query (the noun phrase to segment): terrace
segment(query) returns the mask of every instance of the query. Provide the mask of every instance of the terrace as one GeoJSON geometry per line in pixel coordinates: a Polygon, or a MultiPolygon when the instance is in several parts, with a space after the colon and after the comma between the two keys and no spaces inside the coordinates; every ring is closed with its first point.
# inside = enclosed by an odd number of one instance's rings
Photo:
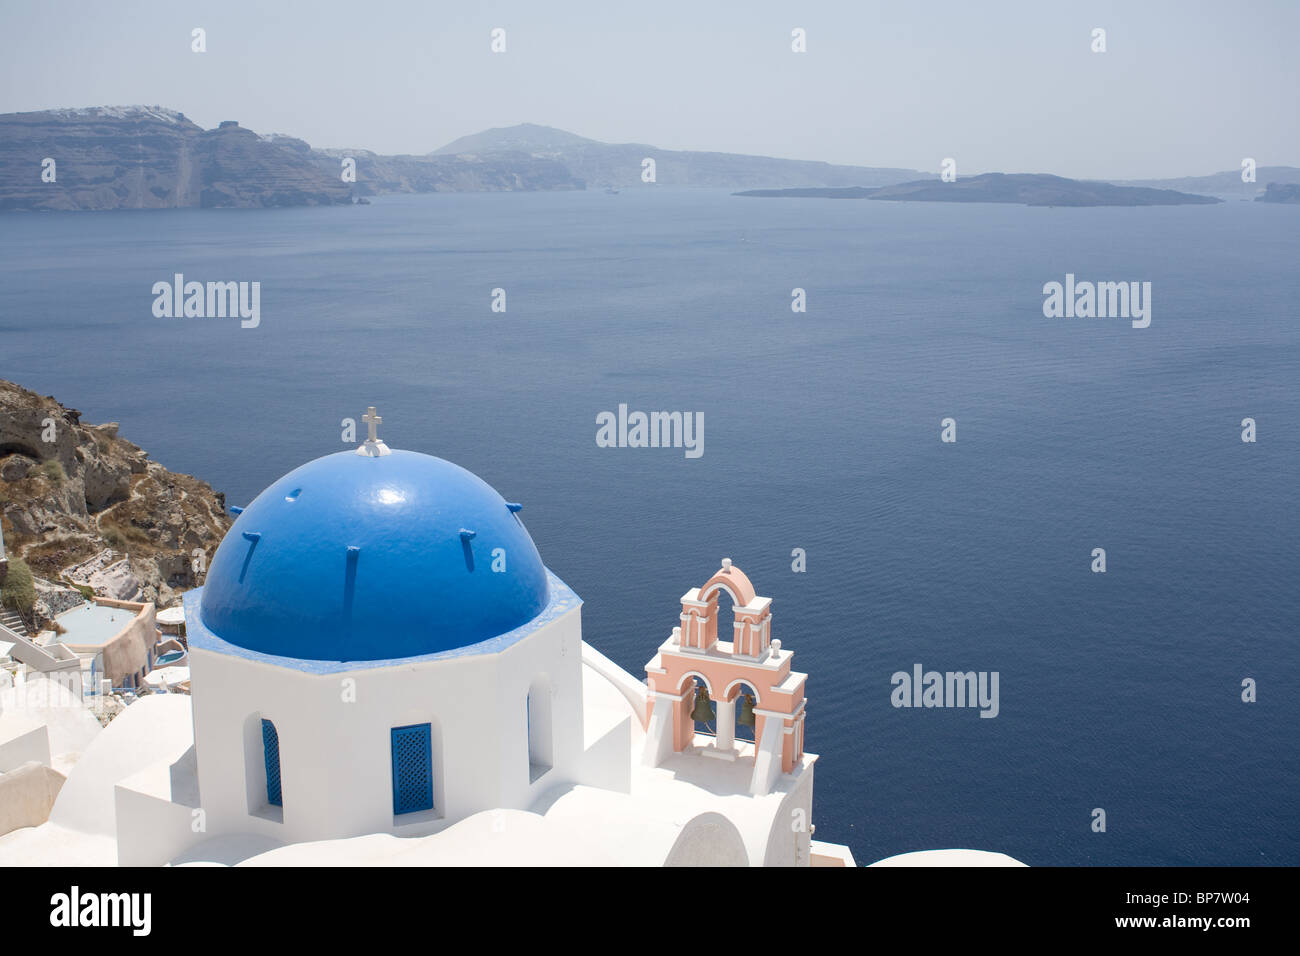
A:
{"type": "Polygon", "coordinates": [[[46,647],[59,644],[91,662],[91,672],[93,681],[108,679],[114,688],[138,689],[143,685],[144,677],[154,666],[154,656],[159,637],[154,618],[154,605],[150,603],[125,602],[101,598],[96,599],[57,616],[56,622],[61,631],[51,638],[46,647]]]}

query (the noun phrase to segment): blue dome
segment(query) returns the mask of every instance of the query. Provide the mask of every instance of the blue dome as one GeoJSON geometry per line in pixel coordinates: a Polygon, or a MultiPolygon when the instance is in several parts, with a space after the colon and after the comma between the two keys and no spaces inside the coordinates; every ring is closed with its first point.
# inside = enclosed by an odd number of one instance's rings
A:
{"type": "Polygon", "coordinates": [[[395,451],[377,458],[344,451],[314,460],[287,474],[257,497],[241,514],[213,557],[201,598],[201,625],[231,644],[272,655],[309,660],[370,661],[419,656],[472,645],[514,629],[536,617],[549,603],[548,573],[531,538],[511,506],[494,489],[472,473],[443,459],[407,451],[395,451]]]}

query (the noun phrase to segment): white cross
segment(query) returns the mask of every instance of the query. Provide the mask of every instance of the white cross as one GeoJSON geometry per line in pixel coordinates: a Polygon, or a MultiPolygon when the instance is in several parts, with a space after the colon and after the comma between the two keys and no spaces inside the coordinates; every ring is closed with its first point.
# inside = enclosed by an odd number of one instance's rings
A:
{"type": "Polygon", "coordinates": [[[370,406],[364,416],[363,414],[362,421],[368,426],[368,442],[374,442],[378,441],[377,432],[377,426],[383,421],[382,417],[377,414],[375,406],[370,406]]]}

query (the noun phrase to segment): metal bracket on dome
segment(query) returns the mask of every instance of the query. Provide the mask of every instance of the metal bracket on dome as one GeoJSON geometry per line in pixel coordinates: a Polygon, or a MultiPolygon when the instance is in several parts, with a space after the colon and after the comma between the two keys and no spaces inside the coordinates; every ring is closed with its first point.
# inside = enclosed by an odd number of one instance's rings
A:
{"type": "Polygon", "coordinates": [[[522,510],[523,505],[521,503],[511,502],[506,502],[506,506],[511,513],[517,513],[522,510]]]}
{"type": "Polygon", "coordinates": [[[345,624],[350,627],[354,600],[358,562],[361,550],[359,546],[348,546],[346,550],[346,560],[344,590],[344,608],[343,613],[345,624]]]}
{"type": "Polygon", "coordinates": [[[241,568],[238,580],[241,584],[243,583],[255,550],[262,536],[260,532],[246,531],[242,533],[242,537],[249,542],[249,548],[241,568]]]}
{"type": "Polygon", "coordinates": [[[471,544],[472,539],[476,537],[476,532],[472,530],[462,528],[459,532],[468,571],[473,572],[474,568],[474,563],[473,552],[471,544]]]}

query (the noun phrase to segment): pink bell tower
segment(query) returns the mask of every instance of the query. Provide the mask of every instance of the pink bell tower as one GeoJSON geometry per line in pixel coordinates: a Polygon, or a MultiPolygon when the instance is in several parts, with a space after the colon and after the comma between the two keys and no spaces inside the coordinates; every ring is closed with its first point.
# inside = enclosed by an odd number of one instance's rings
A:
{"type": "Polygon", "coordinates": [[[792,651],[783,650],[780,641],[771,639],[771,599],[757,596],[749,578],[726,557],[720,568],[702,587],[689,590],[681,599],[680,623],[646,666],[648,688],[645,764],[658,767],[670,754],[689,752],[729,760],[748,758],[751,744],[735,742],[735,709],[744,684],[752,689],[755,736],[750,793],[767,794],[780,774],[791,773],[804,757],[805,674],[792,671],[792,651]],[[696,697],[697,677],[716,709],[717,737],[696,734],[692,710],[696,697]],[[734,617],[730,641],[718,640],[718,594],[724,590],[731,596],[734,617]]]}

